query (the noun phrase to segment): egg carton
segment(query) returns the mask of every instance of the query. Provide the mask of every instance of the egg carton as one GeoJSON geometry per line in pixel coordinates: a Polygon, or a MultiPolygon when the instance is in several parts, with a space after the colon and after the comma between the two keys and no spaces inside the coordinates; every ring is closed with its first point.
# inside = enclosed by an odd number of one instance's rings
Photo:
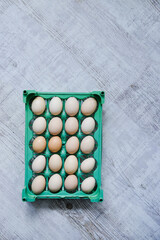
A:
{"type": "Polygon", "coordinates": [[[102,104],[104,103],[105,95],[104,91],[95,91],[87,93],[65,93],[43,92],[37,92],[33,90],[23,90],[23,101],[25,104],[25,185],[22,191],[22,200],[25,201],[32,202],[36,199],[82,199],[90,199],[91,202],[96,202],[103,201],[103,191],[101,187],[101,174],[102,140],[102,104]],[[78,160],[78,169],[75,174],[78,179],[78,185],[76,190],[72,193],[66,191],[64,185],[64,181],[68,174],[64,171],[64,162],[68,155],[65,148],[66,142],[71,135],[68,135],[65,130],[65,122],[69,116],[65,113],[65,101],[70,97],[75,97],[79,102],[79,111],[75,117],[78,119],[79,125],[79,129],[77,133],[72,136],[77,136],[80,142],[86,135],[81,130],[81,125],[82,121],[86,118],[81,112],[81,105],[83,101],[89,97],[94,97],[97,101],[97,108],[95,112],[91,115],[95,120],[96,124],[95,130],[90,135],[94,137],[96,143],[93,151],[89,154],[84,154],[80,149],[74,154],[78,160]],[[54,117],[49,111],[49,103],[51,99],[56,96],[59,97],[63,103],[63,108],[62,112],[57,116],[62,119],[63,125],[62,131],[59,135],[62,140],[62,146],[61,150],[57,154],[61,155],[62,161],[62,169],[58,172],[62,178],[62,187],[60,191],[56,193],[49,192],[48,185],[49,178],[54,174],[49,168],[48,164],[50,156],[54,153],[49,151],[48,144],[49,139],[53,136],[48,132],[48,125],[50,120],[54,117]],[[33,141],[37,135],[32,131],[32,124],[34,120],[39,116],[43,116],[47,122],[47,127],[45,132],[41,135],[45,137],[47,143],[46,148],[43,153],[38,154],[34,152],[33,153],[32,144],[33,141]],[[46,187],[44,191],[38,195],[34,194],[31,190],[31,183],[35,176],[42,175],[46,178],[46,187]],[[46,108],[43,114],[37,116],[32,113],[31,108],[31,104],[33,100],[36,96],[44,97],[46,104],[46,108]],[[46,158],[46,167],[43,172],[37,174],[32,171],[31,166],[32,161],[39,155],[44,155],[46,158]],[[96,181],[96,185],[91,193],[84,193],[81,189],[81,184],[84,179],[89,176],[93,176],[96,181]],[[80,166],[83,160],[90,157],[92,157],[96,160],[96,164],[93,170],[89,173],[85,174],[81,171],[80,166]]]}

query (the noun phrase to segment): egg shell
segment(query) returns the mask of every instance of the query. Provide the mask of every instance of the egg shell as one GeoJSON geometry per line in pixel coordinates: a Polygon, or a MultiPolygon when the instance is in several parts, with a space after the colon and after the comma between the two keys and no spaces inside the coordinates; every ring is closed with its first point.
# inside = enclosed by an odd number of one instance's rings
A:
{"type": "Polygon", "coordinates": [[[95,166],[96,161],[95,160],[93,157],[91,157],[86,159],[81,163],[81,167],[80,167],[82,172],[87,173],[91,172],[95,166]]]}
{"type": "Polygon", "coordinates": [[[81,185],[81,189],[84,193],[88,193],[92,192],[93,188],[94,189],[96,182],[94,177],[89,177],[84,180],[83,181],[81,185]]]}
{"type": "Polygon", "coordinates": [[[83,102],[81,106],[81,110],[82,114],[86,116],[90,116],[93,112],[94,113],[97,107],[97,102],[94,98],[90,97],[91,98],[88,98],[83,102]]]}
{"type": "Polygon", "coordinates": [[[41,115],[45,110],[45,100],[41,97],[36,97],[33,101],[31,105],[31,109],[34,114],[37,115],[41,115]]]}
{"type": "Polygon", "coordinates": [[[74,117],[70,117],[66,120],[65,125],[65,131],[70,135],[71,135],[75,134],[78,130],[78,125],[79,127],[78,120],[74,117]]]}
{"type": "Polygon", "coordinates": [[[62,141],[60,137],[59,136],[55,136],[51,138],[48,143],[49,150],[54,153],[55,152],[57,152],[61,149],[62,145],[62,141]]]}
{"type": "Polygon", "coordinates": [[[64,164],[64,168],[67,174],[72,174],[76,172],[78,168],[78,161],[77,157],[73,155],[69,155],[66,159],[64,164]]]}
{"type": "Polygon", "coordinates": [[[65,188],[68,192],[72,192],[73,191],[77,188],[78,184],[78,180],[76,176],[74,175],[68,175],[65,180],[64,184],[65,188]]]}
{"type": "Polygon", "coordinates": [[[57,172],[61,169],[62,165],[62,159],[58,154],[54,154],[50,157],[49,162],[49,167],[51,171],[56,172],[57,172]]]}
{"type": "Polygon", "coordinates": [[[73,136],[69,138],[66,143],[66,150],[69,154],[73,154],[77,152],[79,148],[79,141],[77,137],[75,136],[73,136]]]}
{"type": "Polygon", "coordinates": [[[55,117],[51,119],[49,123],[48,127],[50,134],[54,135],[58,135],[62,130],[63,124],[62,125],[62,121],[59,117],[55,117]]]}
{"type": "Polygon", "coordinates": [[[42,155],[37,156],[33,161],[32,164],[32,169],[35,173],[39,173],[43,171],[45,169],[46,163],[46,158],[42,155]]]}
{"type": "Polygon", "coordinates": [[[36,177],[35,176],[34,180],[33,180],[31,185],[31,189],[35,194],[39,194],[44,191],[46,185],[46,181],[43,175],[40,175],[36,177]]]}
{"type": "Polygon", "coordinates": [[[32,149],[33,147],[34,152],[39,153],[40,153],[44,151],[46,147],[46,140],[43,136],[39,136],[35,138],[32,144],[32,149]]]}
{"type": "Polygon", "coordinates": [[[62,179],[60,175],[59,174],[55,174],[51,176],[48,183],[49,190],[52,192],[57,192],[61,189],[62,185],[62,179]]]}
{"type": "Polygon", "coordinates": [[[81,128],[82,132],[85,134],[89,134],[94,131],[95,127],[95,121],[92,117],[88,117],[86,118],[82,121],[81,128]]]}
{"type": "Polygon", "coordinates": [[[62,105],[62,100],[58,97],[53,97],[50,102],[49,105],[49,111],[50,111],[52,115],[59,115],[62,111],[63,103],[62,105]]]}
{"type": "Polygon", "coordinates": [[[37,117],[34,121],[32,126],[32,130],[37,134],[42,134],[46,129],[46,121],[44,117],[37,117]]]}
{"type": "Polygon", "coordinates": [[[88,136],[84,137],[81,143],[80,148],[83,153],[87,154],[91,153],[94,149],[95,145],[95,141],[93,137],[91,136],[88,136]]]}
{"type": "Polygon", "coordinates": [[[65,103],[65,109],[66,113],[70,116],[74,116],[78,113],[79,109],[79,104],[78,100],[74,97],[71,97],[67,99],[65,103]]]}

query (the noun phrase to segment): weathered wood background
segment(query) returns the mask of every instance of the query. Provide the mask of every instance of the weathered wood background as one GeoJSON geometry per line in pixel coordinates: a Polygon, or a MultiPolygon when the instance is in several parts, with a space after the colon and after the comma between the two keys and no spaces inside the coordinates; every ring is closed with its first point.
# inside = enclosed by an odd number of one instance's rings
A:
{"type": "Polygon", "coordinates": [[[26,240],[75,239],[92,239],[117,240],[126,239],[133,240],[160,239],[160,2],[152,0],[145,1],[103,0],[74,0],[70,1],[32,0],[25,1],[11,0],[0,0],[0,7],[0,240],[22,239],[26,240]],[[33,204],[21,202],[21,191],[24,185],[24,105],[22,101],[22,89],[34,89],[40,91],[81,91],[104,90],[106,94],[106,99],[103,110],[103,149],[102,186],[104,190],[104,203],[92,203],[88,201],[76,200],[37,201],[33,204]]]}

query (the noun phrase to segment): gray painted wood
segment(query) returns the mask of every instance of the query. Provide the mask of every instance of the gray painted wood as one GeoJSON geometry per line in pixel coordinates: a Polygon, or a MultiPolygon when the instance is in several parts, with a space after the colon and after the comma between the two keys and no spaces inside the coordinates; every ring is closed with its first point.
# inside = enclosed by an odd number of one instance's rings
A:
{"type": "Polygon", "coordinates": [[[113,240],[130,239],[137,240],[160,239],[160,90],[160,1],[123,1],[100,1],[82,0],[69,1],[31,0],[27,1],[9,0],[0,0],[0,134],[0,151],[1,155],[0,168],[0,239],[31,239],[58,239],[109,239],[113,240]],[[104,190],[104,203],[90,203],[89,201],[75,200],[36,201],[34,204],[21,202],[21,191],[24,185],[24,105],[22,101],[22,93],[23,89],[34,89],[40,91],[81,91],[104,90],[106,94],[106,100],[103,110],[103,151],[102,186],[104,190]]]}

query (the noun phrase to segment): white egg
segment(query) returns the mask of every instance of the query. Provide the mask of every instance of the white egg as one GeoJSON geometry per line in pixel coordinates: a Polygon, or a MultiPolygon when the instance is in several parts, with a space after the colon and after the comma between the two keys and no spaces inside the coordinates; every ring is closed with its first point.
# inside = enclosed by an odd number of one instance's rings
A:
{"type": "Polygon", "coordinates": [[[61,189],[62,185],[62,179],[60,175],[59,174],[55,174],[51,176],[48,183],[49,190],[52,192],[57,192],[61,189]]]}
{"type": "Polygon", "coordinates": [[[72,174],[76,172],[78,168],[78,161],[77,157],[73,155],[69,155],[66,159],[64,164],[64,168],[67,174],[72,174]]]}
{"type": "Polygon", "coordinates": [[[79,127],[78,120],[74,117],[70,117],[66,120],[65,125],[65,131],[70,135],[71,135],[75,134],[78,130],[78,125],[79,127]]]}
{"type": "Polygon", "coordinates": [[[74,97],[71,97],[67,99],[65,103],[65,109],[66,113],[70,116],[74,116],[78,113],[79,109],[79,104],[78,100],[74,97]]]}
{"type": "Polygon", "coordinates": [[[88,116],[95,112],[95,111],[97,107],[97,102],[94,98],[90,97],[91,98],[88,98],[83,102],[81,108],[81,112],[84,114],[82,115],[88,116]]]}
{"type": "Polygon", "coordinates": [[[46,185],[46,181],[43,175],[40,175],[36,177],[35,176],[34,180],[33,180],[31,185],[31,189],[35,194],[39,194],[44,191],[46,185]]]}
{"type": "Polygon", "coordinates": [[[50,102],[49,105],[49,111],[50,111],[52,115],[59,115],[62,111],[62,106],[63,108],[62,101],[59,97],[53,97],[50,102]]]}
{"type": "Polygon", "coordinates": [[[66,143],[66,149],[69,154],[73,154],[77,152],[79,148],[79,141],[77,137],[75,136],[73,136],[69,138],[66,143]]]}
{"type": "Polygon", "coordinates": [[[92,157],[86,159],[81,163],[81,167],[80,167],[82,172],[87,173],[91,172],[92,171],[94,167],[96,162],[94,158],[92,157]]]}
{"type": "Polygon", "coordinates": [[[92,152],[95,146],[95,141],[93,137],[91,136],[87,136],[85,137],[84,137],[81,143],[80,148],[83,153],[88,154],[92,152]]]}
{"type": "Polygon", "coordinates": [[[81,129],[84,134],[90,134],[95,128],[95,121],[92,117],[88,117],[84,119],[81,126],[81,129]]]}
{"type": "Polygon", "coordinates": [[[94,189],[96,182],[94,177],[88,177],[84,180],[83,181],[81,185],[81,190],[86,193],[88,193],[92,192],[93,188],[94,189]]]}
{"type": "Polygon", "coordinates": [[[37,134],[42,134],[46,129],[46,121],[44,117],[39,117],[35,119],[32,126],[33,131],[37,134]]]}
{"type": "Polygon", "coordinates": [[[33,161],[32,164],[32,169],[35,173],[39,173],[43,171],[45,169],[46,163],[46,158],[42,155],[37,156],[33,161]]]}
{"type": "Polygon", "coordinates": [[[62,121],[59,117],[55,117],[51,119],[48,126],[49,132],[53,135],[57,135],[62,131],[63,123],[62,125],[62,121]]]}
{"type": "Polygon", "coordinates": [[[64,184],[65,188],[68,192],[72,192],[73,191],[77,188],[78,184],[78,180],[76,176],[74,175],[68,175],[65,180],[64,184]]]}
{"type": "Polygon", "coordinates": [[[62,165],[62,159],[58,154],[54,154],[50,157],[49,162],[49,167],[53,172],[57,172],[61,169],[62,165]]]}
{"type": "Polygon", "coordinates": [[[33,101],[31,105],[31,109],[34,114],[37,115],[41,115],[45,110],[45,100],[41,97],[36,97],[33,101]]]}

